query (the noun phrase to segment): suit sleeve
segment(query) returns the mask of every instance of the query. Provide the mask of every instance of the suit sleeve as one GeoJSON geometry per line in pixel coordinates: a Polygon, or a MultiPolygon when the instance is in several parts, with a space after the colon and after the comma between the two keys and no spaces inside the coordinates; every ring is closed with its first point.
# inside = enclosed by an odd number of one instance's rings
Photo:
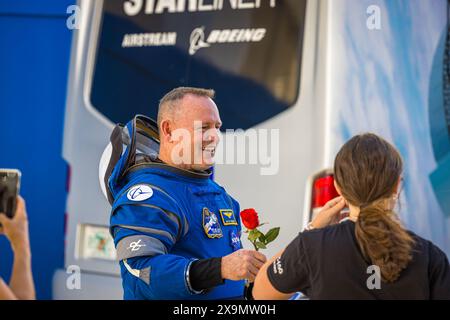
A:
{"type": "Polygon", "coordinates": [[[153,195],[145,201],[131,201],[125,196],[118,200],[113,208],[110,229],[114,239],[118,258],[122,270],[124,290],[134,292],[137,296],[149,299],[183,299],[201,293],[193,289],[190,283],[189,273],[191,265],[195,260],[176,255],[170,253],[173,246],[181,237],[187,233],[189,227],[182,209],[168,196],[157,190],[153,190],[153,195]]]}

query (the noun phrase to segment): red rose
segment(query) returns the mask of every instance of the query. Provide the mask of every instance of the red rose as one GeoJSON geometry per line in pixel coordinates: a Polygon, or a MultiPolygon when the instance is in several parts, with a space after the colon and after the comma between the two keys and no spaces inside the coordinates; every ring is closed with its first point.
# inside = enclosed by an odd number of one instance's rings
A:
{"type": "Polygon", "coordinates": [[[244,210],[240,212],[240,216],[244,225],[248,230],[252,230],[256,228],[260,225],[259,221],[258,214],[253,208],[249,208],[244,210]]]}

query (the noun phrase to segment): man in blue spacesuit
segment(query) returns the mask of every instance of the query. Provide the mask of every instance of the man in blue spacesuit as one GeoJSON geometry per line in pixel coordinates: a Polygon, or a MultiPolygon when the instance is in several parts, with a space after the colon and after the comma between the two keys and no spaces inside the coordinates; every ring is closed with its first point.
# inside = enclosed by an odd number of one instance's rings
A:
{"type": "Polygon", "coordinates": [[[244,293],[244,278],[252,282],[266,259],[264,255],[256,251],[242,249],[240,238],[239,204],[225,190],[210,178],[215,150],[219,140],[218,132],[221,122],[218,110],[213,100],[215,91],[195,88],[177,88],[165,95],[160,101],[157,124],[147,117],[137,116],[125,126],[117,125],[111,136],[111,143],[105,152],[107,160],[104,171],[104,183],[102,187],[112,205],[110,230],[115,242],[121,269],[125,299],[241,299],[244,293]]]}

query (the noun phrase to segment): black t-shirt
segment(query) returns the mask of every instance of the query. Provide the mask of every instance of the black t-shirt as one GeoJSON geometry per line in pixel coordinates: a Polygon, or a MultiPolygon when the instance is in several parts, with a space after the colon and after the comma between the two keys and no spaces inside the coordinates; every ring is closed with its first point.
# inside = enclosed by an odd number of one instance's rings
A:
{"type": "Polygon", "coordinates": [[[283,293],[302,292],[311,299],[450,299],[450,269],[449,262],[445,254],[431,242],[411,233],[416,241],[412,259],[407,268],[402,271],[399,278],[394,283],[387,283],[381,280],[375,280],[375,271],[363,257],[355,237],[355,223],[349,220],[336,225],[320,229],[302,232],[291,242],[281,256],[267,269],[267,275],[274,288],[283,293]]]}

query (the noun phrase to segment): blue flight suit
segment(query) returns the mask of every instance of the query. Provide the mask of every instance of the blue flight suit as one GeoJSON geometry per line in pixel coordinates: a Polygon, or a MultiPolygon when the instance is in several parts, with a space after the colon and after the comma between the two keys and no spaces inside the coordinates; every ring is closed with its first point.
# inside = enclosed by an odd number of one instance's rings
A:
{"type": "Polygon", "coordinates": [[[127,178],[128,182],[117,197],[113,204],[110,226],[120,261],[125,299],[223,299],[242,298],[244,289],[244,281],[226,281],[222,284],[205,292],[197,292],[191,287],[189,279],[189,268],[194,260],[225,256],[241,248],[240,236],[241,228],[238,215],[240,211],[238,202],[229,196],[223,188],[206,176],[162,165],[155,165],[128,174],[127,178]]]}

